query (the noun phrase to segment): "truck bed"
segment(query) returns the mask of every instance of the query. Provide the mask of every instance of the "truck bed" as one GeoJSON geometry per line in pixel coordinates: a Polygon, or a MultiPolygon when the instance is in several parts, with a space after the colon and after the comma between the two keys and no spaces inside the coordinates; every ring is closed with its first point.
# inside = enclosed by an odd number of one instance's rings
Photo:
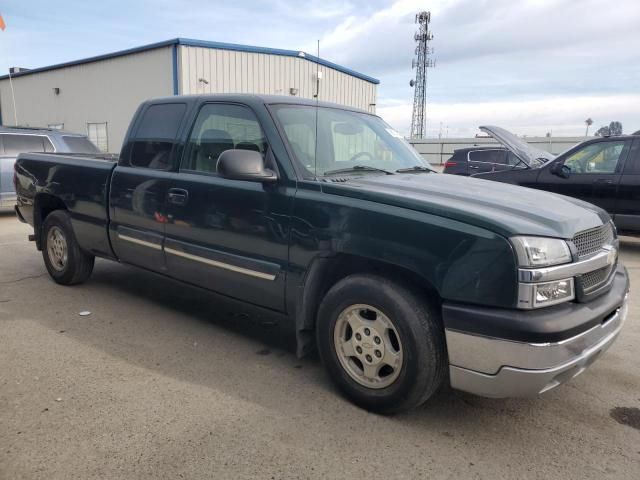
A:
{"type": "Polygon", "coordinates": [[[109,257],[113,255],[109,243],[107,230],[109,221],[108,204],[108,196],[112,172],[117,164],[118,156],[109,154],[100,155],[90,154],[24,153],[19,155],[15,165],[15,170],[17,177],[16,189],[18,198],[17,203],[20,215],[27,223],[38,227],[42,219],[42,215],[34,215],[34,207],[38,202],[51,203],[53,208],[63,202],[64,208],[70,212],[73,226],[82,248],[96,255],[109,257]]]}

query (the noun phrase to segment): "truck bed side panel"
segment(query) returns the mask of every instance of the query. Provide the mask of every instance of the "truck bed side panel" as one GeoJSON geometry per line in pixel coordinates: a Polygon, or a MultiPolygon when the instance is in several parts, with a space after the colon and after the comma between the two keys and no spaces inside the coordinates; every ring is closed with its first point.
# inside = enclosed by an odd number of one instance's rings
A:
{"type": "Polygon", "coordinates": [[[98,256],[114,257],[108,238],[108,197],[111,174],[116,165],[113,159],[103,159],[99,157],[29,153],[20,155],[16,163],[18,206],[20,212],[38,231],[39,225],[39,202],[51,201],[52,197],[63,204],[70,213],[74,230],[78,241],[82,248],[98,256]]]}

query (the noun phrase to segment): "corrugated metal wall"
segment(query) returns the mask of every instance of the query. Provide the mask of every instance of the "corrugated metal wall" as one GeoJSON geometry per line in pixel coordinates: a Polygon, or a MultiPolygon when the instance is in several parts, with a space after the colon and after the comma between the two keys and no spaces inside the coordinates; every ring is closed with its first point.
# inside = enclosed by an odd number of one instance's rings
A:
{"type": "Polygon", "coordinates": [[[178,55],[180,92],[186,94],[221,93],[250,93],[284,95],[290,95],[290,88],[298,89],[297,95],[306,98],[313,98],[316,86],[316,70],[322,71],[322,78],[320,82],[320,100],[342,104],[374,112],[376,100],[376,85],[372,83],[328,67],[316,64],[306,59],[269,54],[224,50],[180,45],[178,55]]]}
{"type": "MultiPolygon", "coordinates": [[[[13,81],[19,125],[46,126],[53,124],[64,124],[64,130],[87,134],[87,123],[107,123],[109,152],[118,152],[132,116],[141,102],[151,97],[173,95],[172,46],[113,58],[16,77],[13,81]],[[54,94],[54,88],[60,88],[59,96],[54,94]]],[[[0,80],[0,103],[3,123],[8,126],[14,125],[14,116],[9,79],[0,80]]]]}

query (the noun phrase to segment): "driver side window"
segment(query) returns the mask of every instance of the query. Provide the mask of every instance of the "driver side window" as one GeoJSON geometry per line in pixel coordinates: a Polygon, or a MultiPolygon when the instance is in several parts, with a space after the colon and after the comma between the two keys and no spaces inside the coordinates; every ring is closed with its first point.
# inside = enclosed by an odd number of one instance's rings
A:
{"type": "Polygon", "coordinates": [[[564,165],[570,168],[572,173],[576,174],[585,173],[614,174],[618,164],[626,142],[621,141],[608,142],[604,141],[590,144],[578,150],[572,154],[565,160],[564,165]]]}
{"type": "Polygon", "coordinates": [[[187,145],[181,166],[181,170],[216,174],[218,158],[223,151],[234,149],[254,150],[264,156],[267,150],[267,143],[257,119],[251,110],[243,106],[230,104],[207,104],[202,107],[197,117],[187,145]]]}

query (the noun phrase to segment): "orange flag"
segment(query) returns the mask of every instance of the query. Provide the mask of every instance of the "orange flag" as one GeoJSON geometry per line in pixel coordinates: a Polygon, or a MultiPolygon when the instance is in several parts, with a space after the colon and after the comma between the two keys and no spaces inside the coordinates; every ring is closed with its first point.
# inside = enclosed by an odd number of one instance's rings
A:
{"type": "Polygon", "coordinates": [[[2,16],[1,14],[0,16],[0,28],[3,32],[5,30],[6,26],[6,25],[2,16]]]}

